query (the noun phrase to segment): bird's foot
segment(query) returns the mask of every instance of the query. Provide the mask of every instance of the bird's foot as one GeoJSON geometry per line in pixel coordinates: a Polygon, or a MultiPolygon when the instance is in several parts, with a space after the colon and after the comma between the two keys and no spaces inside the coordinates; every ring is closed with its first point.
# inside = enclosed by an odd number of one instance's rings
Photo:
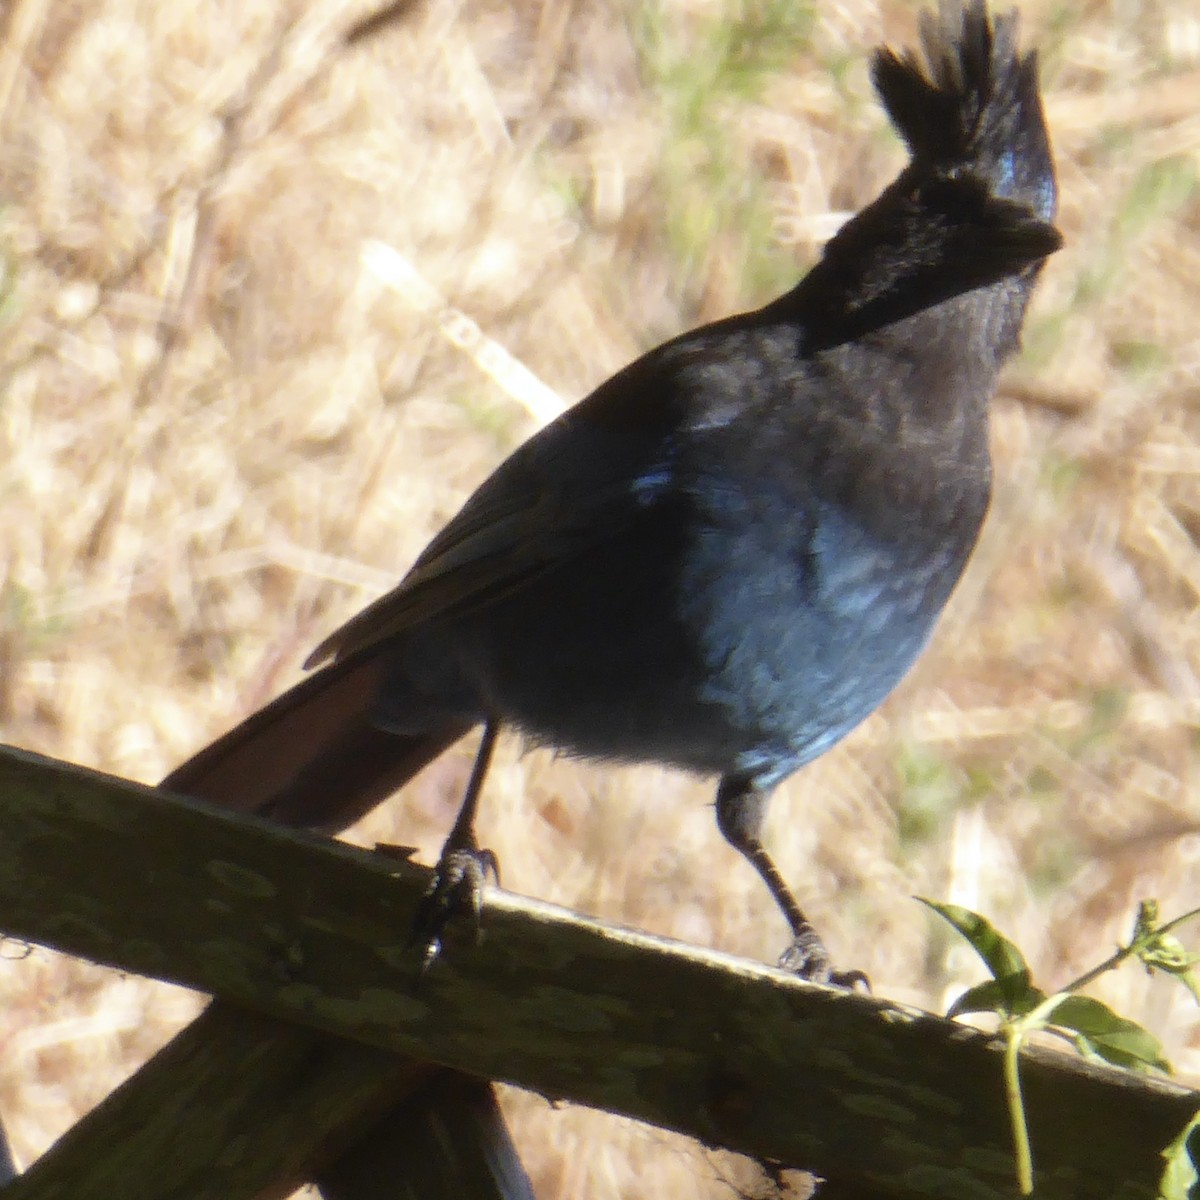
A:
{"type": "Polygon", "coordinates": [[[830,954],[816,930],[807,923],[797,931],[791,944],[780,957],[778,966],[797,975],[806,981],[834,987],[849,991],[870,992],[870,984],[866,974],[859,970],[839,971],[834,968],[830,954]]]}
{"type": "Polygon", "coordinates": [[[482,893],[489,876],[495,884],[499,882],[498,860],[492,851],[478,847],[472,839],[464,844],[456,844],[452,838],[444,847],[432,880],[417,910],[409,940],[409,946],[419,947],[421,954],[421,974],[427,972],[442,951],[442,938],[447,925],[455,917],[469,912],[473,922],[476,942],[482,938],[481,917],[482,893]]]}

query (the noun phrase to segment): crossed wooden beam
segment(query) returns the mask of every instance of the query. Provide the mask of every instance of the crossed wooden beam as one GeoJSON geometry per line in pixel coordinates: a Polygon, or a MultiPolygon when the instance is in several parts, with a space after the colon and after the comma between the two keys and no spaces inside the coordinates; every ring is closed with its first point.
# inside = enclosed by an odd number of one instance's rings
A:
{"type": "MultiPolygon", "coordinates": [[[[277,1197],[314,1178],[328,1200],[402,1195],[514,1200],[532,1195],[485,1081],[498,1078],[554,1098],[624,1113],[769,1162],[808,1168],[829,1179],[826,1196],[1012,1198],[1014,1187],[999,1045],[985,1034],[883,999],[813,987],[773,968],[588,920],[567,911],[492,889],[484,906],[482,942],[460,927],[431,973],[418,976],[406,936],[429,873],[404,862],[27,753],[0,749],[0,929],[12,936],[212,993],[217,1001],[3,1192],[4,1200],[69,1196],[74,1200],[277,1197]]],[[[1150,1200],[1158,1194],[1162,1151],[1200,1106],[1200,1095],[1166,1081],[1096,1067],[1051,1050],[1025,1054],[1023,1079],[1034,1144],[1038,1200],[1150,1200]]]]}

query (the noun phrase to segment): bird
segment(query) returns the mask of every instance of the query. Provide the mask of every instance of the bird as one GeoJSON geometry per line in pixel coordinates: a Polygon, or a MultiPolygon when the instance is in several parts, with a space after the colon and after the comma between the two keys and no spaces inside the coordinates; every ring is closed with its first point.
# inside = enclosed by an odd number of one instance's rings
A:
{"type": "Polygon", "coordinates": [[[828,241],[815,265],[792,289],[763,306],[684,333],[643,354],[517,448],[474,492],[393,589],[323,640],[304,664],[314,672],[170,773],[163,788],[331,833],[357,820],[476,726],[483,734],[459,814],[443,848],[416,930],[426,963],[436,959],[445,923],[478,900],[498,864],[475,836],[476,815],[496,737],[502,727],[574,756],[610,762],[652,762],[715,778],[719,833],[758,871],[791,930],[782,963],[811,981],[852,986],[859,973],[840,972],[763,843],[764,817],[777,784],[839,742],[882,703],[916,660],[968,560],[990,504],[989,409],[1002,366],[1017,351],[1027,305],[1046,258],[1060,247],[1054,162],[1041,102],[1036,52],[1019,50],[1015,12],[992,18],[984,0],[969,0],[922,14],[918,50],[877,49],[870,64],[874,89],[909,154],[901,173],[828,241]]]}

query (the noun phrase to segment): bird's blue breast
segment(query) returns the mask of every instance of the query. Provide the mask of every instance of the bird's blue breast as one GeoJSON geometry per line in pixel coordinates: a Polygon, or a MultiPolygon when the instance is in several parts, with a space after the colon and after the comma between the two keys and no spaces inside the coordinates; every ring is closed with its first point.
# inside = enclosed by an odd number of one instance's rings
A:
{"type": "MultiPolygon", "coordinates": [[[[719,525],[700,532],[691,549],[678,601],[701,646],[706,668],[702,699],[726,711],[731,729],[741,730],[745,739],[740,768],[748,772],[784,775],[827,750],[870,714],[900,681],[924,646],[942,601],[958,575],[955,565],[946,580],[933,580],[913,562],[906,547],[877,538],[840,506],[815,500],[809,508],[810,523],[756,523],[735,539],[723,535],[719,525]],[[931,605],[931,590],[941,594],[931,605]]],[[[726,511],[732,514],[731,498],[725,497],[726,511]]]]}

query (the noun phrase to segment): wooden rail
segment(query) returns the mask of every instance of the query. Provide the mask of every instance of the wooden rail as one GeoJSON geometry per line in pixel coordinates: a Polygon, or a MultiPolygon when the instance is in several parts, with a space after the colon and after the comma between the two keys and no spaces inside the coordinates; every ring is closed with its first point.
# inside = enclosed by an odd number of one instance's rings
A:
{"type": "MultiPolygon", "coordinates": [[[[6,1200],[53,1196],[160,1197],[169,1171],[173,1196],[262,1197],[317,1174],[402,1099],[453,1087],[438,1067],[513,1083],[556,1098],[624,1113],[749,1155],[815,1170],[848,1191],[880,1197],[1012,1197],[1012,1167],[997,1045],[983,1034],[887,1000],[812,987],[772,968],[610,926],[496,890],[486,900],[481,944],[460,928],[430,975],[418,978],[405,938],[428,872],[395,860],[24,753],[0,750],[0,925],[7,933],[115,966],[192,986],[222,999],[5,1191],[6,1200]]],[[[1200,1105],[1200,1095],[1168,1082],[1096,1067],[1050,1050],[1025,1055],[1024,1077],[1042,1200],[1131,1200],[1156,1196],[1163,1149],[1200,1105]]]]}

